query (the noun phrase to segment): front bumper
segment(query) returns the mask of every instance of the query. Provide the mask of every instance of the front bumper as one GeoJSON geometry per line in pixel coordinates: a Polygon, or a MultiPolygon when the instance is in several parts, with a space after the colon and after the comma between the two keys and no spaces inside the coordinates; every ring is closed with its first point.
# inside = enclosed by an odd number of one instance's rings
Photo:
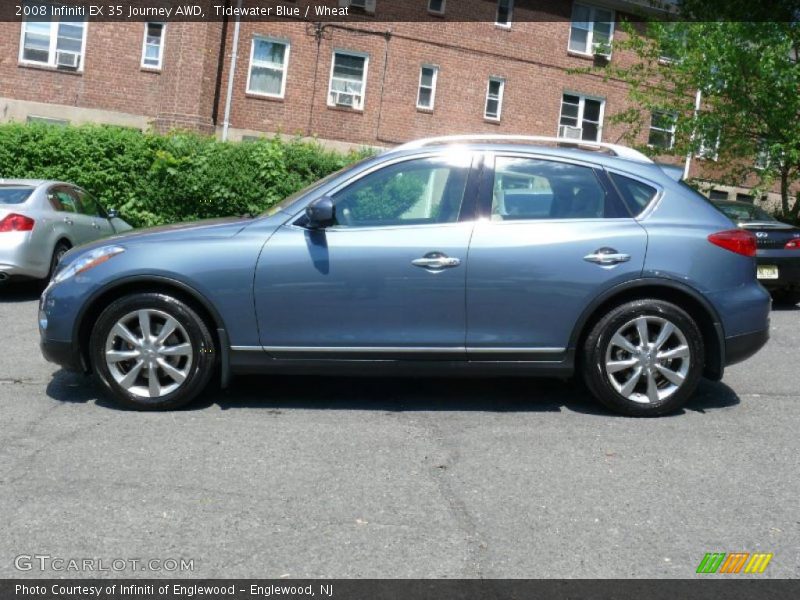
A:
{"type": "Polygon", "coordinates": [[[725,341],[725,362],[726,366],[732,365],[743,361],[751,357],[766,344],[769,338],[769,329],[758,331],[726,338],[725,341]]]}
{"type": "Polygon", "coordinates": [[[80,372],[85,372],[85,368],[80,357],[80,353],[75,350],[70,342],[53,341],[42,337],[40,340],[40,349],[45,359],[50,362],[56,364],[69,371],[80,372]]]}

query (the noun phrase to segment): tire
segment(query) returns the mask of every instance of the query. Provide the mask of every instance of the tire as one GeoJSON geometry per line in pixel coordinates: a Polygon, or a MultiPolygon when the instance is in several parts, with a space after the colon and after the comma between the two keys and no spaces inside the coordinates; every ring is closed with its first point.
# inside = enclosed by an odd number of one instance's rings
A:
{"type": "Polygon", "coordinates": [[[694,392],[704,370],[704,343],[699,327],[689,314],[674,304],[656,299],[643,299],[626,303],[614,308],[593,326],[584,342],[580,368],[587,386],[597,400],[610,409],[624,415],[640,417],[658,416],[674,412],[684,405],[694,392]],[[648,346],[641,350],[640,323],[647,326],[648,346]],[[671,354],[659,361],[658,355],[669,350],[671,354]],[[659,339],[662,333],[668,333],[664,340],[659,339]],[[652,383],[648,372],[652,372],[652,383]],[[669,324],[672,330],[665,329],[669,324]]]}
{"type": "Polygon", "coordinates": [[[781,289],[772,291],[773,300],[776,305],[787,306],[793,306],[800,303],[800,290],[792,289],[781,289]]]}
{"type": "Polygon", "coordinates": [[[48,282],[52,279],[59,261],[67,251],[69,251],[71,247],[68,243],[62,241],[57,244],[52,255],[51,262],[48,274],[46,278],[48,282]]]}
{"type": "Polygon", "coordinates": [[[115,301],[102,312],[93,329],[90,338],[90,354],[94,373],[102,385],[120,406],[137,410],[172,410],[188,405],[205,388],[214,370],[216,359],[214,340],[209,329],[200,316],[189,306],[180,300],[162,293],[142,293],[125,296],[115,301]],[[146,329],[151,330],[147,340],[141,334],[146,329]]]}

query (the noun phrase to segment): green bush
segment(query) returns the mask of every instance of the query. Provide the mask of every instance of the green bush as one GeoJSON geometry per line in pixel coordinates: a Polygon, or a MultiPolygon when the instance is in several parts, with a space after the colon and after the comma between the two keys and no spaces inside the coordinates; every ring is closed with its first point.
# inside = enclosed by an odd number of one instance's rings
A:
{"type": "Polygon", "coordinates": [[[0,177],[54,179],[72,182],[84,188],[98,198],[103,206],[117,208],[123,217],[135,226],[146,226],[197,219],[260,213],[290,194],[320,178],[369,154],[367,150],[345,154],[327,150],[317,143],[297,140],[283,141],[276,137],[244,143],[222,143],[213,138],[190,133],[159,135],[125,128],[93,125],[62,127],[44,124],[0,124],[0,177]]]}

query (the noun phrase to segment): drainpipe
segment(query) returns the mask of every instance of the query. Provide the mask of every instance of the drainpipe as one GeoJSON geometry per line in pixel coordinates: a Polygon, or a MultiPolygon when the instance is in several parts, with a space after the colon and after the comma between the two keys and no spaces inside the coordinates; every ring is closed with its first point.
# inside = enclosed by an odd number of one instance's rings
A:
{"type": "Polygon", "coordinates": [[[231,61],[230,65],[223,124],[222,141],[227,141],[230,122],[230,116],[232,100],[234,81],[236,64],[238,56],[238,52],[240,28],[240,17],[243,0],[238,0],[235,22],[231,61]]]}
{"type": "MultiPolygon", "coordinates": [[[[691,148],[687,155],[683,175],[683,180],[687,180],[689,176],[692,158],[692,153],[691,148]]],[[[695,120],[700,110],[702,97],[702,92],[699,88],[696,93],[694,113],[695,120]]],[[[695,131],[693,130],[691,137],[693,141],[695,137],[695,131]]]]}

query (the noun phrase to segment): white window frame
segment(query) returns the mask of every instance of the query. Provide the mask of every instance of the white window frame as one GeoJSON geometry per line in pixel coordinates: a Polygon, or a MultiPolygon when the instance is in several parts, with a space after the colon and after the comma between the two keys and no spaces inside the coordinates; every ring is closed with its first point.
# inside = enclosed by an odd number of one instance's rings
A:
{"type": "Polygon", "coordinates": [[[486,94],[484,106],[484,119],[497,122],[501,120],[503,105],[505,86],[506,82],[505,78],[496,76],[490,76],[487,82],[486,94]],[[488,103],[490,99],[490,90],[492,82],[500,82],[500,87],[499,92],[497,95],[498,107],[496,116],[492,116],[488,115],[488,103]]]}
{"type": "MultiPolygon", "coordinates": [[[[607,11],[611,13],[610,27],[608,45],[612,44],[614,36],[616,17],[616,10],[581,2],[573,2],[572,13],[570,21],[570,30],[568,38],[568,52],[585,56],[594,56],[595,52],[594,31],[595,23],[604,21],[598,21],[595,13],[599,10],[607,11]],[[576,5],[590,10],[592,19],[589,21],[592,25],[591,29],[587,30],[587,52],[576,50],[571,47],[572,39],[572,33],[574,26],[574,15],[576,5]]],[[[602,55],[610,58],[611,53],[602,55]]]]}
{"type": "Polygon", "coordinates": [[[508,18],[507,22],[503,23],[499,22],[500,2],[504,0],[497,0],[496,12],[495,25],[502,28],[510,29],[512,25],[513,19],[514,0],[508,0],[508,18]]]}
{"type": "Polygon", "coordinates": [[[366,98],[368,78],[368,70],[370,57],[368,53],[357,51],[342,49],[333,49],[332,54],[329,81],[329,86],[327,96],[327,106],[335,108],[346,108],[331,102],[331,93],[334,92],[333,88],[334,70],[336,59],[336,55],[339,54],[357,57],[364,58],[364,69],[362,79],[362,85],[361,102],[359,106],[354,105],[350,110],[359,111],[363,111],[366,103],[366,98]]]}
{"type": "Polygon", "coordinates": [[[363,11],[369,14],[374,14],[376,9],[376,0],[361,0],[364,4],[355,5],[353,0],[339,0],[339,7],[350,7],[358,9],[363,11]]]}
{"type": "Polygon", "coordinates": [[[163,22],[144,22],[144,33],[142,47],[142,53],[140,65],[142,69],[161,71],[163,66],[163,61],[165,50],[165,45],[167,24],[163,22]],[[148,27],[151,25],[162,25],[159,47],[158,65],[146,64],[146,52],[148,45],[147,41],[148,35],[148,27]]]}
{"type": "Polygon", "coordinates": [[[287,39],[261,35],[254,35],[251,40],[250,58],[249,60],[246,92],[250,95],[272,98],[284,99],[288,74],[288,67],[291,48],[291,42],[287,39]],[[280,69],[282,75],[280,93],[276,94],[264,92],[252,89],[251,84],[252,72],[254,66],[276,70],[280,70],[272,63],[261,61],[255,61],[255,49],[257,41],[266,41],[272,43],[280,44],[285,46],[284,59],[280,69]]]}
{"type": "MultiPolygon", "coordinates": [[[[63,21],[59,20],[50,21],[50,36],[47,62],[25,59],[24,56],[24,46],[26,29],[29,22],[40,22],[24,20],[20,26],[20,39],[18,57],[18,63],[22,65],[42,66],[57,69],[56,52],[58,37],[58,26],[63,21]]],[[[74,72],[83,73],[84,71],[86,52],[86,46],[88,35],[88,21],[74,21],[64,20],[63,23],[70,24],[81,24],[83,28],[83,34],[81,46],[79,66],[74,70],[67,70],[67,72],[74,72]]]]}
{"type": "Polygon", "coordinates": [[[561,127],[561,120],[563,115],[564,95],[577,96],[579,99],[577,121],[581,130],[583,130],[584,113],[586,100],[596,101],[600,102],[600,106],[598,126],[598,136],[596,140],[582,140],[589,142],[593,141],[597,142],[601,142],[604,128],[604,115],[606,103],[606,99],[602,97],[584,94],[579,92],[568,91],[564,91],[560,102],[559,115],[556,134],[558,138],[561,127]]]}
{"type": "Polygon", "coordinates": [[[446,0],[441,0],[441,10],[436,10],[431,7],[432,0],[428,0],[428,12],[432,14],[441,16],[445,14],[446,10],[446,0]]]}
{"type": "Polygon", "coordinates": [[[677,122],[677,114],[666,111],[655,110],[651,112],[650,124],[648,130],[648,147],[656,149],[671,150],[675,147],[675,137],[677,122]],[[670,142],[667,147],[663,147],[654,145],[649,142],[649,138],[650,134],[653,130],[661,132],[665,132],[670,134],[670,142]],[[661,127],[653,127],[653,116],[656,114],[670,116],[673,118],[671,128],[666,129],[661,127]]]}
{"type": "Polygon", "coordinates": [[[435,106],[435,100],[439,68],[437,65],[429,64],[422,64],[420,70],[416,108],[426,111],[433,111],[435,106]],[[431,89],[430,106],[425,106],[420,103],[421,92],[423,87],[431,89]],[[430,86],[423,86],[422,79],[424,69],[429,69],[433,70],[433,74],[432,81],[430,86]]]}

